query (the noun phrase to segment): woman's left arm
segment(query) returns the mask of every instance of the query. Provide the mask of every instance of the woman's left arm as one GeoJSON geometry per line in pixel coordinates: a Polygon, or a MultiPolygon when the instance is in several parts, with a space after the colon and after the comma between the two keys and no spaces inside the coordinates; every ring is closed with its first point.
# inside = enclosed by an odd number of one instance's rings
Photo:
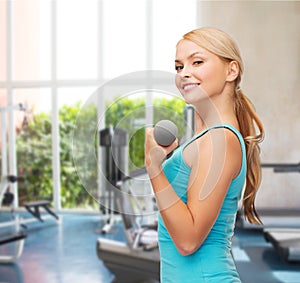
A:
{"type": "Polygon", "coordinates": [[[196,141],[193,146],[192,150],[186,150],[185,159],[191,168],[191,174],[189,180],[187,191],[187,203],[184,203],[177,195],[163,172],[161,164],[166,155],[176,146],[172,145],[168,148],[162,148],[156,144],[153,138],[153,131],[148,129],[146,136],[146,145],[145,149],[146,161],[146,165],[159,209],[165,225],[173,241],[179,252],[183,255],[188,255],[196,251],[206,238],[217,218],[231,181],[237,174],[241,165],[241,154],[240,143],[234,133],[220,129],[213,130],[196,141]]]}

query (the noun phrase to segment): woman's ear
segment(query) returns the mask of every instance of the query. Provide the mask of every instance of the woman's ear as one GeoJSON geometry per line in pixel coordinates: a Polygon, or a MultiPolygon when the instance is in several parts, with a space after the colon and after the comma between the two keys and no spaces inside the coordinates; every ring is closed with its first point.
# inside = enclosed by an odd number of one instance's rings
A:
{"type": "Polygon", "coordinates": [[[230,61],[228,65],[228,72],[226,81],[231,82],[235,80],[239,74],[239,66],[237,62],[238,61],[230,61]]]}

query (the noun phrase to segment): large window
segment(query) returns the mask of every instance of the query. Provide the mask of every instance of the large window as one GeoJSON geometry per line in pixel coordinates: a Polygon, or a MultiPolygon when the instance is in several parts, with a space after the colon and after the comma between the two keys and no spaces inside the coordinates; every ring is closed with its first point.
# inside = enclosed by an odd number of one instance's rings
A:
{"type": "MultiPolygon", "coordinates": [[[[1,89],[0,87],[0,108],[2,108],[6,106],[7,104],[7,96],[6,89],[1,89]]],[[[7,170],[4,168],[3,169],[2,162],[3,162],[2,157],[3,144],[2,140],[3,136],[1,133],[1,135],[0,142],[1,140],[0,147],[1,148],[0,155],[0,161],[1,159],[0,166],[0,172],[3,173],[7,170]]],[[[1,118],[0,122],[0,132],[3,133],[3,123],[2,118],[3,120],[3,116],[6,121],[6,113],[2,113],[2,111],[0,111],[1,118]]],[[[5,163],[4,166],[5,167],[5,163]]],[[[5,156],[5,153],[4,154],[5,156]]]]}
{"type": "Polygon", "coordinates": [[[16,136],[17,166],[17,174],[24,177],[24,181],[18,184],[18,197],[20,205],[25,202],[41,199],[52,200],[53,196],[53,182],[52,177],[53,173],[52,166],[52,139],[51,134],[52,130],[51,115],[51,90],[48,88],[21,88],[13,90],[13,102],[16,106],[20,101],[26,106],[26,111],[15,111],[14,115],[15,117],[14,121],[16,126],[16,136]]]}
{"type": "MultiPolygon", "coordinates": [[[[174,55],[176,43],[184,33],[196,27],[197,21],[197,0],[190,0],[183,2],[179,0],[158,1],[154,0],[58,0],[8,0],[0,2],[0,104],[5,106],[20,103],[27,104],[28,111],[10,120],[10,129],[17,129],[9,135],[9,143],[17,145],[10,150],[11,173],[25,174],[26,161],[22,151],[28,149],[27,158],[31,155],[34,161],[45,162],[43,168],[45,175],[41,180],[44,191],[33,188],[37,170],[28,170],[26,182],[30,182],[32,190],[26,192],[20,183],[19,188],[19,201],[35,198],[52,198],[55,209],[70,208],[93,208],[92,204],[80,194],[74,197],[74,179],[68,178],[68,174],[75,174],[71,167],[72,161],[69,145],[71,130],[74,125],[76,115],[95,90],[100,88],[108,82],[120,76],[133,72],[148,70],[158,70],[172,73],[174,69],[174,55]],[[48,142],[47,149],[38,148],[48,142]],[[26,136],[29,132],[29,127],[32,132],[30,136],[26,136]]],[[[145,109],[137,112],[133,127],[139,129],[141,123],[149,124],[156,120],[154,108],[149,107],[154,104],[157,94],[146,92],[135,95],[128,94],[118,83],[112,88],[108,88],[102,93],[97,105],[98,117],[96,124],[99,128],[107,126],[105,111],[122,95],[131,98],[142,97],[145,109]]],[[[133,166],[139,166],[140,162],[131,157],[133,166]]],[[[169,94],[158,94],[160,98],[170,99],[169,94]]]]}
{"type": "Polygon", "coordinates": [[[99,28],[98,24],[99,18],[99,8],[100,2],[96,0],[75,0],[60,0],[56,2],[55,16],[56,14],[56,54],[57,58],[56,63],[56,68],[57,78],[63,80],[72,80],[76,79],[80,80],[87,79],[98,79],[98,74],[99,50],[98,51],[99,28]]]}
{"type": "MultiPolygon", "coordinates": [[[[0,82],[2,81],[6,81],[7,78],[6,73],[7,66],[6,65],[6,60],[2,60],[7,57],[7,52],[6,47],[7,49],[6,40],[7,36],[6,31],[7,31],[6,20],[6,2],[4,1],[0,1],[0,47],[1,45],[0,52],[0,56],[1,60],[0,65],[0,82]]],[[[1,100],[0,102],[1,104],[1,100]]]]}

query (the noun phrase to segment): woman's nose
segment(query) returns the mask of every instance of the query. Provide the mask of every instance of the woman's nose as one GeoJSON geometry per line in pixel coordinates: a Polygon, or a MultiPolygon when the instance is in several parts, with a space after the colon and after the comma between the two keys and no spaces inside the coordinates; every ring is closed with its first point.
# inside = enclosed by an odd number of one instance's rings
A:
{"type": "Polygon", "coordinates": [[[191,72],[189,68],[185,67],[184,67],[180,73],[180,74],[182,77],[183,78],[190,78],[191,76],[191,72]]]}

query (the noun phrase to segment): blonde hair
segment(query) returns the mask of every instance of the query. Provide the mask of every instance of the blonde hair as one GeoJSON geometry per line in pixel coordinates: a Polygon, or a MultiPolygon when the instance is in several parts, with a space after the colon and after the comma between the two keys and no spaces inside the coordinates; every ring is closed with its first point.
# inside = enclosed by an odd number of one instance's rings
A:
{"type": "Polygon", "coordinates": [[[259,143],[263,140],[264,134],[263,124],[255,111],[253,105],[249,99],[240,89],[241,77],[244,71],[244,65],[238,47],[231,37],[223,31],[213,28],[209,28],[205,27],[191,31],[183,36],[183,39],[189,40],[193,42],[212,53],[218,56],[223,60],[230,62],[231,61],[236,61],[239,66],[239,73],[235,81],[235,90],[233,96],[234,106],[234,110],[239,123],[240,131],[245,141],[247,160],[247,165],[246,186],[243,197],[243,202],[244,214],[250,223],[260,224],[262,223],[255,208],[255,197],[261,182],[260,150],[259,143]],[[259,132],[257,134],[257,128],[259,132]]]}

